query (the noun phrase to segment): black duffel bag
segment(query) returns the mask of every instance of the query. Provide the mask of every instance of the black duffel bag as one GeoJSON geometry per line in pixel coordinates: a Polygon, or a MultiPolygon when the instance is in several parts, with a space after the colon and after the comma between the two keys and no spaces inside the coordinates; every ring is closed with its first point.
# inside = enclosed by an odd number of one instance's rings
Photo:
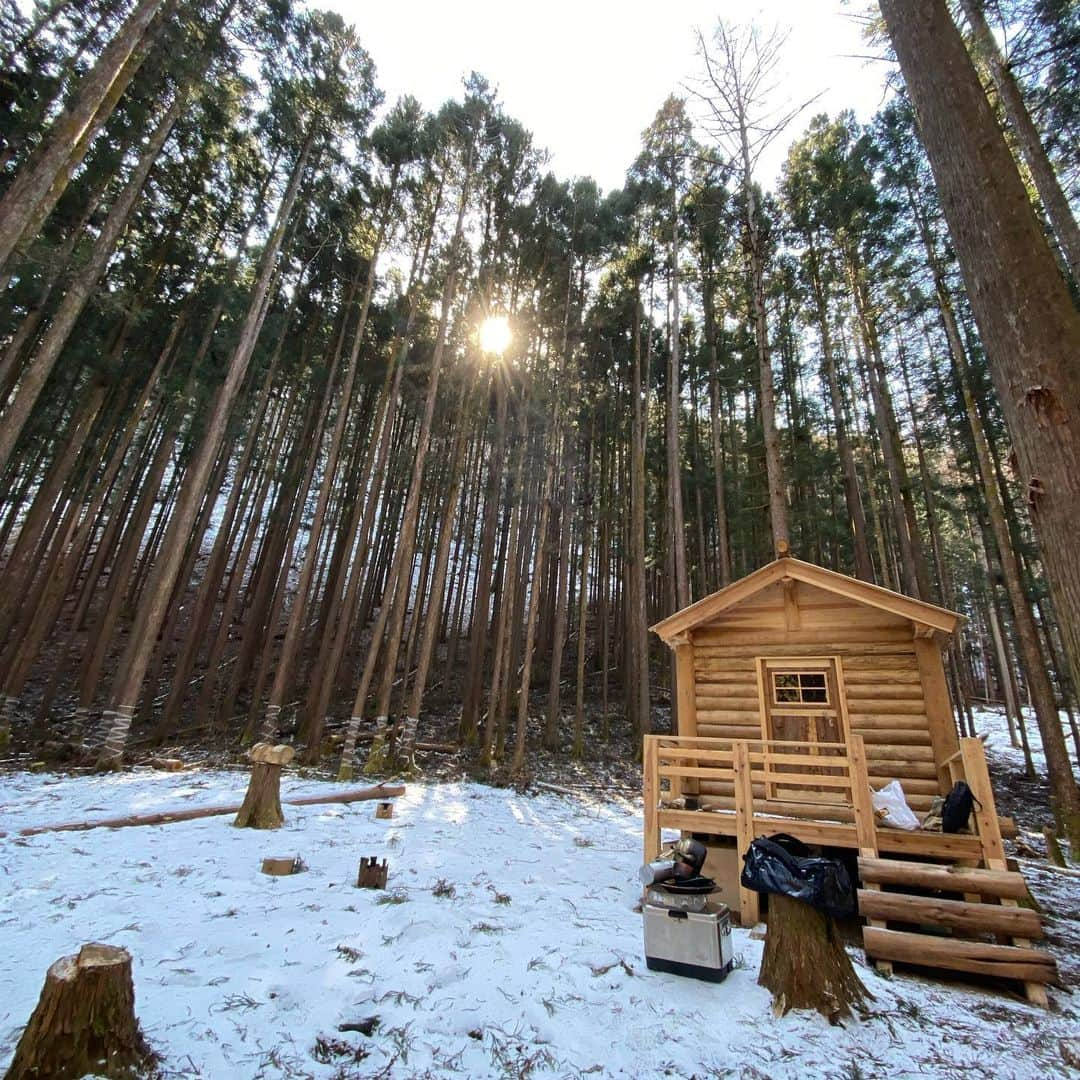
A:
{"type": "Polygon", "coordinates": [[[771,837],[760,837],[754,840],[745,854],[741,880],[743,886],[758,892],[784,895],[803,902],[833,917],[844,917],[856,914],[856,894],[846,867],[839,860],[809,855],[809,849],[797,839],[786,834],[777,834],[771,837]]]}

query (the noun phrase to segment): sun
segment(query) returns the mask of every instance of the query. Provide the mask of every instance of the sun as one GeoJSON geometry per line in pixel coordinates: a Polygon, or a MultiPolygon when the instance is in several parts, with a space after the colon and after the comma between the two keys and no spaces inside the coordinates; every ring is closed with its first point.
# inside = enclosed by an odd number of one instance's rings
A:
{"type": "Polygon", "coordinates": [[[479,345],[484,352],[501,356],[506,350],[512,341],[512,332],[506,316],[490,316],[483,321],[479,328],[479,345]]]}

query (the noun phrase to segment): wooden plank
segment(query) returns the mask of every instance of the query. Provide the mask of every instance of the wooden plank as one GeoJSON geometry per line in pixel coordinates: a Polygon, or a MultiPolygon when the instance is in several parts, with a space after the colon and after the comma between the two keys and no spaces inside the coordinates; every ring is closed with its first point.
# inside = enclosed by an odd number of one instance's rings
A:
{"type": "MultiPolygon", "coordinates": [[[[927,723],[937,760],[941,763],[959,748],[955,720],[944,669],[941,649],[937,643],[931,639],[918,638],[913,642],[925,698],[927,723]]],[[[942,792],[948,791],[948,774],[943,766],[938,769],[942,792]]]]}
{"type": "MultiPolygon", "coordinates": [[[[735,747],[734,779],[735,783],[737,852],[740,860],[744,857],[754,837],[754,804],[750,773],[748,747],[745,742],[738,742],[735,747]]],[[[758,893],[744,887],[740,882],[739,889],[741,922],[744,927],[752,927],[758,922],[760,913],[758,893]]]]}
{"type": "Polygon", "coordinates": [[[797,584],[795,580],[790,578],[783,578],[782,583],[784,628],[789,631],[799,631],[802,627],[797,592],[797,584]]]}
{"type": "Polygon", "coordinates": [[[852,714],[883,714],[900,715],[904,714],[925,717],[925,707],[921,697],[915,698],[902,699],[895,697],[867,697],[854,694],[849,687],[848,694],[848,708],[852,714]]]}
{"type": "Polygon", "coordinates": [[[747,697],[734,695],[728,692],[722,692],[718,694],[710,690],[706,690],[699,685],[696,689],[695,698],[695,712],[724,713],[744,714],[749,713],[757,714],[758,702],[755,696],[747,697]]]}
{"type": "Polygon", "coordinates": [[[714,737],[720,740],[729,739],[760,739],[760,727],[756,725],[732,724],[719,724],[699,722],[699,733],[703,736],[714,737]]]}
{"type": "Polygon", "coordinates": [[[885,775],[906,781],[908,779],[918,779],[932,781],[937,791],[937,768],[932,762],[920,762],[896,758],[882,759],[875,753],[869,760],[868,767],[871,774],[877,776],[885,775]]]}
{"type": "Polygon", "coordinates": [[[930,746],[929,733],[924,729],[887,729],[861,728],[857,725],[852,725],[852,730],[861,734],[868,745],[888,745],[896,747],[917,746],[930,746]]]}
{"type": "Polygon", "coordinates": [[[1041,983],[1056,983],[1058,979],[1053,957],[1039,950],[997,945],[952,938],[866,927],[863,932],[864,946],[868,955],[918,965],[1041,983]]]}
{"type": "Polygon", "coordinates": [[[850,788],[850,781],[847,776],[841,777],[808,773],[786,772],[778,772],[771,770],[761,770],[751,772],[752,780],[775,784],[781,784],[787,787],[822,787],[846,790],[850,788]]]}
{"type": "Polygon", "coordinates": [[[644,861],[648,862],[656,858],[660,850],[660,828],[657,810],[659,791],[657,747],[658,736],[646,735],[644,739],[643,758],[644,850],[644,861]]]}
{"type": "MultiPolygon", "coordinates": [[[[878,852],[876,830],[876,822],[873,810],[871,790],[868,775],[865,745],[861,736],[854,734],[850,740],[851,774],[852,786],[851,793],[859,855],[868,858],[876,857],[878,852]]],[[[874,966],[887,975],[892,973],[892,963],[886,959],[877,959],[874,966]]],[[[868,884],[867,889],[871,891],[880,891],[880,885],[868,884]]],[[[884,926],[871,918],[869,922],[870,927],[884,926]]]]}
{"type": "Polygon", "coordinates": [[[751,752],[751,762],[762,763],[768,766],[775,765],[792,765],[807,768],[825,768],[835,771],[841,770],[846,774],[849,768],[847,755],[808,752],[804,753],[786,753],[782,750],[774,750],[770,747],[767,751],[757,753],[751,752]]]}
{"type": "MultiPolygon", "coordinates": [[[[767,628],[727,629],[720,626],[710,626],[697,632],[696,639],[706,646],[721,646],[725,648],[741,646],[805,646],[822,650],[823,644],[829,652],[834,650],[833,640],[823,641],[823,632],[819,630],[791,631],[767,628]]],[[[855,627],[843,630],[842,637],[838,632],[839,644],[846,646],[858,646],[860,650],[875,646],[882,651],[896,651],[905,645],[910,647],[912,643],[909,629],[905,625],[894,627],[855,627]]]]}
{"type": "Polygon", "coordinates": [[[851,678],[856,679],[861,675],[865,677],[875,677],[879,674],[890,673],[899,678],[907,677],[917,682],[921,682],[912,643],[904,643],[896,646],[888,645],[877,648],[865,647],[845,657],[846,670],[851,678]]]}
{"type": "MultiPolygon", "coordinates": [[[[94,819],[50,825],[28,827],[19,830],[19,836],[31,836],[54,832],[86,831],[98,828],[118,828],[160,825],[238,813],[242,804],[228,805],[185,809],[103,819],[94,819]]],[[[360,789],[350,789],[333,794],[305,796],[281,800],[284,805],[303,806],[329,804],[349,804],[359,801],[368,801],[404,795],[405,786],[380,783],[374,786],[360,789]]]]}
{"type": "Polygon", "coordinates": [[[939,926],[974,933],[993,933],[1030,938],[1043,937],[1039,916],[1035,911],[1024,907],[1005,907],[998,905],[885,892],[874,889],[859,889],[858,894],[859,912],[870,919],[892,920],[917,925],[939,926]]]}
{"type": "Polygon", "coordinates": [[[860,877],[863,881],[956,893],[970,893],[999,898],[1006,897],[1019,900],[1030,900],[1030,893],[1022,874],[1012,871],[973,868],[890,859],[877,859],[860,857],[858,864],[860,877]]]}
{"type": "MultiPolygon", "coordinates": [[[[988,869],[1006,870],[1007,866],[994,795],[987,767],[984,743],[980,738],[967,737],[958,740],[963,774],[976,800],[973,814],[981,847],[983,861],[988,869]]],[[[1028,977],[1025,981],[1025,992],[1029,1001],[1047,1007],[1048,1000],[1040,979],[1028,977]]],[[[1026,937],[1014,936],[1015,947],[1025,947],[1030,943],[1026,937]]],[[[950,761],[950,779],[956,771],[956,761],[950,761]]],[[[1003,898],[1002,905],[1015,906],[1017,901],[1003,898]]]]}
{"type": "Polygon", "coordinates": [[[910,778],[889,773],[878,775],[871,771],[869,777],[871,785],[878,789],[895,779],[899,780],[906,796],[910,799],[913,795],[925,795],[930,801],[938,792],[936,780],[926,780],[910,778]]]}
{"type": "MultiPolygon", "coordinates": [[[[891,761],[898,761],[908,763],[917,763],[934,766],[933,750],[929,745],[917,746],[897,745],[875,745],[868,752],[871,759],[878,762],[891,761]]],[[[865,736],[860,736],[866,742],[865,736]]]]}
{"type": "Polygon", "coordinates": [[[1004,870],[1005,856],[993,792],[986,762],[984,745],[980,739],[968,737],[959,741],[965,777],[977,804],[973,812],[987,867],[1004,870]]]}
{"type": "Polygon", "coordinates": [[[672,747],[660,746],[657,750],[657,757],[661,763],[679,760],[684,761],[689,758],[707,763],[714,763],[725,768],[730,768],[734,760],[734,749],[723,750],[686,747],[672,747]]]}
{"type": "Polygon", "coordinates": [[[679,734],[691,737],[697,734],[697,722],[694,683],[694,648],[691,643],[675,645],[675,656],[676,699],[678,730],[679,734]]]}
{"type": "Polygon", "coordinates": [[[706,724],[719,724],[732,723],[750,726],[757,725],[760,732],[760,727],[757,723],[760,715],[756,710],[743,710],[707,708],[697,709],[697,718],[699,725],[706,724]]]}
{"type": "Polygon", "coordinates": [[[900,730],[927,730],[927,722],[925,716],[890,713],[869,713],[852,711],[849,715],[852,729],[873,729],[882,728],[900,730]]]}

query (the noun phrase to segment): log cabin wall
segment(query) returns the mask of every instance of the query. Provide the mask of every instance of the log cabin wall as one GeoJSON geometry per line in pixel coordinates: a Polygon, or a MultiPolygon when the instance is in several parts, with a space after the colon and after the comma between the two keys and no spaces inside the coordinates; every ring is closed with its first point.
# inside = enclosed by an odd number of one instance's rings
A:
{"type": "MultiPolygon", "coordinates": [[[[914,621],[802,582],[780,580],[689,632],[689,644],[679,648],[693,653],[693,709],[681,709],[679,734],[720,738],[759,739],[764,737],[757,657],[837,657],[842,694],[846,697],[848,732],[861,734],[865,740],[870,784],[876,788],[898,778],[913,809],[923,811],[943,789],[940,764],[957,745],[944,679],[940,647],[933,639],[916,639],[920,629],[914,621]]],[[[733,784],[707,784],[699,794],[726,800],[734,794],[733,784]]],[[[689,656],[680,669],[689,669],[689,656]]]]}

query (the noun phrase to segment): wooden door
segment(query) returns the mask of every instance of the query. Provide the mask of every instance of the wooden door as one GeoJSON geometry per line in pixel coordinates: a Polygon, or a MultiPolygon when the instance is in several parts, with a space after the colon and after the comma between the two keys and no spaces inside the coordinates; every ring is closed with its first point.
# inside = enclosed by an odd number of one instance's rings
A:
{"type": "MultiPolygon", "coordinates": [[[[842,681],[836,658],[761,658],[758,662],[759,668],[764,736],[770,743],[792,743],[790,747],[771,746],[771,750],[789,755],[842,755],[846,754],[845,712],[842,681]]],[[[769,782],[766,797],[779,800],[834,803],[844,801],[845,793],[837,788],[800,782],[796,783],[769,782]]],[[[773,774],[795,773],[837,776],[842,774],[819,764],[803,766],[784,763],[769,767],[773,774]]]]}

